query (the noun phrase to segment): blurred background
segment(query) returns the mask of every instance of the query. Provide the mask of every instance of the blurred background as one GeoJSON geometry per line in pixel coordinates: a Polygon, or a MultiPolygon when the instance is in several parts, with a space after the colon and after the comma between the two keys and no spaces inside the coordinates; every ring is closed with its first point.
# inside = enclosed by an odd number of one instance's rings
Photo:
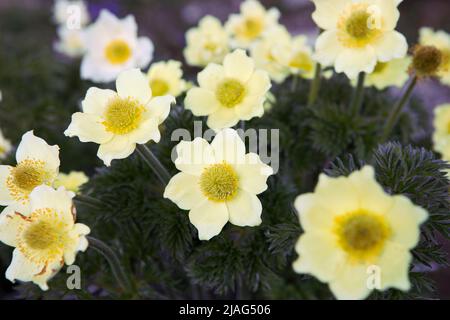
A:
{"type": "MultiPolygon", "coordinates": [[[[79,80],[79,64],[56,53],[53,49],[53,44],[56,40],[56,27],[52,20],[53,0],[0,0],[0,90],[4,99],[0,104],[0,126],[6,137],[16,144],[24,132],[34,128],[36,132],[52,144],[64,145],[62,155],[62,171],[83,170],[88,173],[92,173],[94,168],[100,164],[95,156],[95,146],[83,144],[65,138],[62,133],[69,122],[70,116],[78,107],[79,102],[87,88],[93,84],[79,80]],[[89,156],[79,157],[80,152],[89,156]]],[[[150,37],[155,45],[155,60],[174,59],[183,61],[182,50],[185,44],[184,37],[185,31],[196,24],[200,18],[207,14],[213,15],[225,22],[230,13],[239,11],[240,0],[86,0],[92,20],[96,18],[102,8],[108,9],[121,18],[130,13],[135,16],[140,34],[150,37]]],[[[450,0],[404,0],[400,7],[401,17],[397,29],[407,37],[410,46],[416,43],[420,27],[426,26],[450,32],[450,0]]],[[[281,13],[281,23],[285,25],[292,34],[306,34],[313,39],[318,33],[311,16],[314,6],[310,0],[260,0],[267,7],[277,7],[281,13]]],[[[420,96],[431,112],[436,105],[450,101],[450,88],[431,80],[426,80],[419,84],[416,94],[420,96]]],[[[440,297],[450,299],[450,268],[431,271],[431,275],[436,281],[440,297]]],[[[3,276],[5,268],[10,259],[10,251],[0,244],[0,298],[7,298],[11,289],[10,284],[3,276]]],[[[185,69],[188,76],[193,78],[194,70],[185,69]]],[[[450,253],[450,244],[445,243],[448,249],[450,253]]]]}

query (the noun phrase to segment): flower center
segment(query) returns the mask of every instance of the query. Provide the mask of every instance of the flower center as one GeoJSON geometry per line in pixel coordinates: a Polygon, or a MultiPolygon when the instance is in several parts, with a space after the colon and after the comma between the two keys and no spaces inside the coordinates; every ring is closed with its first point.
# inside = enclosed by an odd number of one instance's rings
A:
{"type": "Polygon", "coordinates": [[[216,96],[221,105],[228,108],[232,108],[242,102],[245,96],[245,87],[239,81],[232,79],[227,79],[218,85],[216,92],[216,96]]]}
{"type": "Polygon", "coordinates": [[[235,170],[232,166],[226,163],[222,163],[218,164],[214,164],[204,169],[204,170],[200,177],[200,187],[202,192],[209,200],[217,202],[224,202],[232,199],[236,195],[238,188],[238,183],[239,179],[235,170]]]}
{"type": "Polygon", "coordinates": [[[46,263],[50,261],[54,261],[62,257],[64,250],[69,240],[68,234],[66,232],[69,226],[61,218],[61,214],[53,209],[47,208],[35,210],[29,217],[23,217],[24,221],[19,226],[17,237],[18,249],[22,254],[35,263],[46,263]]]}
{"type": "Polygon", "coordinates": [[[378,62],[375,67],[373,72],[371,73],[373,74],[377,74],[383,72],[386,68],[388,64],[389,63],[383,62],[378,62]]]}
{"type": "Polygon", "coordinates": [[[41,160],[26,159],[17,164],[16,167],[12,168],[9,176],[6,181],[7,188],[8,188],[12,197],[17,201],[22,201],[27,200],[30,192],[36,187],[43,184],[49,184],[51,178],[48,174],[45,169],[45,162],[41,160]]]}
{"type": "Polygon", "coordinates": [[[442,52],[437,48],[433,46],[421,46],[419,45],[415,47],[413,54],[412,66],[416,72],[417,76],[434,76],[438,72],[439,72],[442,64],[443,58],[442,52]]]}
{"type": "Polygon", "coordinates": [[[389,226],[383,217],[363,210],[362,210],[338,216],[335,220],[335,233],[337,236],[339,245],[352,259],[359,262],[366,261],[378,256],[384,247],[385,242],[390,235],[391,231],[389,226]]]}
{"type": "Polygon", "coordinates": [[[111,100],[108,105],[105,112],[104,117],[105,120],[102,123],[105,127],[107,131],[120,135],[126,134],[136,129],[139,125],[141,121],[144,108],[138,101],[134,99],[129,97],[125,98],[116,97],[111,100]]]}
{"type": "Polygon", "coordinates": [[[264,25],[263,24],[262,20],[258,18],[253,17],[251,18],[247,18],[244,23],[242,32],[244,36],[250,39],[253,39],[257,37],[262,33],[264,25]]]}
{"type": "Polygon", "coordinates": [[[301,70],[301,71],[308,72],[312,71],[314,66],[312,60],[308,54],[304,52],[298,52],[291,60],[289,64],[290,67],[301,70]]]}
{"type": "Polygon", "coordinates": [[[157,78],[155,79],[150,80],[150,87],[152,91],[152,95],[155,96],[162,96],[168,93],[169,91],[169,86],[167,82],[167,81],[160,79],[157,78]]]}
{"type": "Polygon", "coordinates": [[[338,31],[338,39],[345,47],[356,48],[363,47],[372,42],[381,34],[381,28],[382,20],[379,14],[379,8],[377,7],[362,3],[354,3],[349,6],[342,14],[339,19],[337,27],[338,31]]]}
{"type": "Polygon", "coordinates": [[[105,55],[107,60],[112,64],[122,64],[128,60],[130,58],[131,54],[131,49],[128,44],[128,43],[122,40],[113,40],[106,46],[105,51],[105,55]]]}

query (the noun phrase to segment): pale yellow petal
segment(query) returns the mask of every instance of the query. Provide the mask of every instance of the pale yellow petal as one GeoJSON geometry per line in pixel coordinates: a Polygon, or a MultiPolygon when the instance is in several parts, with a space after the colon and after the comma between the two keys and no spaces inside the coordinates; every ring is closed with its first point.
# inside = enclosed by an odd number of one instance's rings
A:
{"type": "Polygon", "coordinates": [[[117,96],[117,94],[115,91],[108,89],[101,89],[94,87],[89,88],[83,101],[82,102],[82,108],[84,113],[95,114],[101,116],[104,112],[104,111],[108,104],[108,102],[117,96]]]}
{"type": "Polygon", "coordinates": [[[412,260],[412,256],[407,248],[401,245],[390,242],[386,244],[386,245],[383,253],[377,263],[377,265],[381,274],[381,285],[380,290],[385,290],[389,288],[394,288],[405,291],[410,290],[409,273],[409,267],[412,260]]]}
{"type": "Polygon", "coordinates": [[[16,152],[16,159],[18,163],[24,160],[29,159],[39,160],[44,161],[47,169],[54,171],[58,170],[60,164],[59,155],[59,146],[55,145],[50,146],[45,140],[34,135],[32,130],[24,134],[16,152]]]}
{"type": "Polygon", "coordinates": [[[197,116],[201,116],[208,115],[217,111],[219,107],[219,103],[216,98],[215,94],[211,91],[206,89],[200,88],[193,88],[188,91],[184,102],[186,109],[191,110],[193,114],[197,116]]]}
{"type": "Polygon", "coordinates": [[[352,3],[352,0],[313,0],[316,8],[312,15],[314,22],[321,28],[326,30],[331,29],[335,29],[339,18],[343,10],[347,5],[352,3]]]}
{"type": "Polygon", "coordinates": [[[257,226],[261,224],[262,220],[261,221],[262,206],[260,201],[256,195],[250,193],[243,190],[239,190],[235,197],[226,203],[228,210],[230,223],[239,226],[257,226]]]}
{"type": "Polygon", "coordinates": [[[125,98],[130,97],[137,99],[141,104],[147,104],[152,97],[151,90],[148,84],[146,76],[138,69],[131,69],[120,73],[116,81],[116,86],[118,94],[121,98],[125,98]]]}
{"type": "Polygon", "coordinates": [[[254,63],[253,59],[247,56],[244,50],[238,49],[233,52],[227,55],[224,60],[223,64],[226,76],[232,78],[237,79],[244,83],[249,80],[254,70],[254,63]]]}
{"type": "Polygon", "coordinates": [[[273,169],[269,166],[263,163],[258,155],[254,153],[249,153],[244,156],[244,162],[236,164],[236,170],[239,177],[239,184],[242,189],[248,192],[255,194],[259,194],[263,192],[267,189],[267,180],[270,175],[273,174],[273,169]]]}
{"type": "Polygon", "coordinates": [[[98,150],[97,155],[103,161],[106,166],[110,166],[112,159],[122,159],[126,158],[134,152],[136,145],[128,140],[129,137],[116,135],[108,142],[104,144],[101,144],[98,150]]]}
{"type": "Polygon", "coordinates": [[[381,38],[374,44],[375,50],[379,61],[385,62],[394,59],[402,58],[406,56],[408,49],[408,45],[406,39],[403,35],[396,31],[390,31],[392,32],[387,32],[383,34],[381,38]]]}
{"type": "Polygon", "coordinates": [[[197,79],[200,87],[214,92],[215,91],[218,84],[224,79],[225,75],[225,71],[223,66],[214,63],[210,63],[205,69],[198,73],[197,79]]]}
{"type": "Polygon", "coordinates": [[[200,175],[205,167],[209,165],[217,162],[212,148],[208,142],[202,138],[198,137],[191,141],[182,141],[176,146],[177,158],[175,161],[175,165],[177,169],[186,173],[198,176],[200,175]]]}
{"type": "Polygon", "coordinates": [[[206,198],[200,190],[199,178],[200,177],[181,172],[172,177],[165,189],[164,194],[164,198],[170,199],[172,201],[180,208],[184,210],[189,210],[198,205],[202,202],[206,200],[206,198]]]}
{"type": "Polygon", "coordinates": [[[238,133],[233,129],[228,128],[224,129],[217,133],[214,139],[211,144],[211,146],[214,152],[214,155],[217,161],[224,161],[231,164],[238,163],[244,163],[245,159],[245,145],[238,133]]]}
{"type": "Polygon", "coordinates": [[[69,137],[78,137],[81,142],[92,142],[100,144],[105,143],[111,140],[114,135],[110,132],[106,131],[104,125],[100,123],[102,122],[99,116],[92,114],[77,112],[72,115],[72,120],[68,128],[65,130],[64,134],[69,137]]]}
{"type": "Polygon", "coordinates": [[[192,209],[189,213],[189,218],[191,223],[195,226],[198,231],[198,235],[200,240],[209,240],[220,233],[222,229],[228,221],[229,217],[227,208],[225,203],[214,202],[210,201],[204,201],[197,206],[192,209]]]}
{"type": "Polygon", "coordinates": [[[355,79],[360,72],[372,73],[377,62],[377,56],[374,48],[370,46],[365,46],[367,47],[357,49],[351,48],[347,48],[341,51],[336,58],[335,67],[336,72],[340,73],[343,72],[351,79],[355,79]]]}
{"type": "Polygon", "coordinates": [[[11,207],[7,207],[0,213],[0,241],[7,245],[12,246],[17,246],[17,240],[16,240],[18,229],[22,222],[24,221],[25,217],[20,214],[16,214],[15,209],[11,207]]]}
{"type": "Polygon", "coordinates": [[[164,95],[166,96],[162,96],[154,97],[147,106],[148,110],[148,114],[150,118],[156,119],[158,124],[161,124],[168,116],[170,112],[171,104],[174,104],[176,102],[174,97],[170,95],[164,95]]]}
{"type": "Polygon", "coordinates": [[[220,107],[208,116],[207,123],[208,127],[216,131],[221,130],[219,129],[227,128],[231,127],[235,125],[240,121],[239,117],[234,110],[229,108],[220,107]]]}
{"type": "Polygon", "coordinates": [[[367,284],[370,274],[368,274],[368,267],[364,264],[351,264],[347,263],[336,268],[335,278],[331,281],[329,285],[332,292],[337,299],[342,300],[361,300],[367,298],[371,291],[367,284]]]}

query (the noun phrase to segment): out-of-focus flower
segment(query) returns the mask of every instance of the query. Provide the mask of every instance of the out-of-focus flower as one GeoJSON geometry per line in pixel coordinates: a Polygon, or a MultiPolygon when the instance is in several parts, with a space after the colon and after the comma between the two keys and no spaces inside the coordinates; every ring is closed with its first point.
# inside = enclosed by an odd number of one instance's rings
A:
{"type": "Polygon", "coordinates": [[[152,96],[163,96],[169,94],[176,97],[186,90],[186,83],[183,79],[183,73],[181,67],[181,63],[177,61],[173,60],[168,60],[170,61],[165,61],[154,63],[151,65],[147,73],[147,76],[152,93],[152,96]]]}
{"type": "Polygon", "coordinates": [[[54,45],[55,50],[61,53],[70,57],[80,57],[84,54],[86,49],[84,33],[84,29],[69,29],[64,26],[60,26],[57,31],[59,40],[54,45]]]}
{"type": "Polygon", "coordinates": [[[434,110],[434,132],[433,137],[434,149],[442,154],[443,159],[450,162],[450,104],[442,104],[444,105],[437,106],[434,110]]]}
{"type": "Polygon", "coordinates": [[[7,139],[4,136],[2,131],[0,129],[0,159],[5,159],[9,152],[11,151],[12,147],[11,142],[7,139]]]}
{"type": "Polygon", "coordinates": [[[366,87],[373,86],[379,90],[382,90],[390,86],[401,87],[405,84],[409,77],[408,70],[411,61],[411,57],[407,57],[399,59],[395,59],[388,62],[378,62],[374,70],[371,74],[367,74],[366,78],[364,83],[366,87]]]}
{"type": "Polygon", "coordinates": [[[35,187],[42,185],[51,185],[58,174],[60,162],[59,157],[59,147],[56,145],[51,146],[47,144],[45,140],[35,136],[32,130],[24,134],[16,152],[16,159],[17,163],[15,167],[4,165],[0,165],[0,205],[15,208],[20,211],[29,205],[29,195],[35,187]]]}
{"type": "Polygon", "coordinates": [[[240,120],[249,120],[254,117],[261,117],[264,112],[263,104],[267,93],[271,86],[268,74],[262,70],[255,70],[253,59],[247,56],[244,50],[238,49],[224,57],[223,65],[211,63],[202,71],[196,76],[200,87],[195,87],[189,90],[185,99],[185,106],[197,116],[208,116],[207,124],[209,128],[216,130],[233,126],[240,120]]]}
{"type": "Polygon", "coordinates": [[[115,80],[120,72],[136,67],[141,68],[146,67],[153,57],[153,44],[148,37],[137,37],[137,26],[133,15],[129,15],[123,19],[119,19],[107,10],[102,10],[98,19],[86,29],[86,53],[82,60],[81,69],[81,78],[91,80],[95,82],[109,82],[115,80]]]}
{"type": "Polygon", "coordinates": [[[397,7],[401,0],[369,0],[363,1],[341,0],[312,0],[317,7],[312,16],[316,24],[324,30],[318,37],[316,42],[315,59],[324,66],[334,65],[336,72],[344,72],[350,79],[354,79],[361,72],[372,73],[378,61],[387,62],[396,58],[402,58],[406,55],[408,47],[405,36],[394,30],[400,15],[397,7]]]}
{"type": "Polygon", "coordinates": [[[420,226],[428,217],[427,211],[415,205],[406,197],[402,195],[393,196],[386,193],[376,180],[373,168],[368,166],[354,172],[347,177],[331,178],[322,174],[314,192],[301,195],[294,201],[304,233],[300,237],[296,245],[296,252],[300,255],[293,265],[295,272],[311,274],[323,282],[329,283],[330,289],[338,299],[365,299],[374,288],[368,281],[371,275],[378,278],[377,285],[379,290],[394,288],[406,291],[410,288],[408,274],[412,257],[410,250],[417,245],[420,235],[420,226]]]}
{"type": "Polygon", "coordinates": [[[68,174],[63,173],[59,173],[53,184],[55,188],[64,187],[66,190],[74,192],[74,193],[78,193],[81,186],[90,180],[88,178],[84,173],[85,172],[77,171],[72,171],[68,174]]]}
{"type": "Polygon", "coordinates": [[[254,43],[251,47],[251,57],[254,59],[256,67],[261,69],[267,71],[272,80],[278,83],[283,82],[289,73],[288,67],[281,62],[283,62],[280,58],[289,46],[291,39],[291,37],[289,33],[284,26],[278,25],[265,32],[262,38],[254,43]]]}
{"type": "Polygon", "coordinates": [[[245,0],[240,7],[240,14],[231,14],[225,25],[225,27],[231,37],[232,46],[238,48],[249,48],[252,43],[259,38],[268,30],[272,27],[278,24],[278,20],[280,15],[279,11],[275,7],[267,10],[256,0],[245,0]]]}
{"type": "Polygon", "coordinates": [[[53,11],[54,15],[54,21],[62,27],[65,27],[69,29],[79,29],[88,24],[90,20],[89,13],[86,4],[83,0],[55,0],[53,11]]]}
{"type": "Polygon", "coordinates": [[[85,224],[75,223],[75,214],[72,199],[74,194],[62,188],[55,190],[48,186],[43,185],[35,188],[30,195],[30,209],[18,211],[11,207],[6,207],[0,215],[0,241],[10,246],[15,247],[11,263],[6,272],[6,278],[13,282],[17,279],[26,282],[30,281],[38,285],[43,290],[48,290],[47,282],[59,271],[64,264],[70,265],[74,263],[77,251],[86,251],[88,242],[85,236],[91,231],[85,224]]]}
{"type": "Polygon", "coordinates": [[[419,41],[421,45],[428,46],[434,46],[439,50],[441,55],[439,69],[438,67],[437,75],[444,84],[450,85],[450,35],[444,31],[441,30],[437,31],[433,31],[433,29],[424,27],[420,29],[420,37],[419,41]]]}
{"type": "Polygon", "coordinates": [[[208,240],[219,234],[224,226],[228,222],[238,226],[258,226],[261,222],[262,204],[256,195],[264,192],[267,188],[266,180],[273,172],[272,168],[262,163],[258,155],[254,153],[246,153],[245,145],[235,130],[231,129],[224,129],[217,134],[210,145],[204,138],[197,138],[190,142],[183,141],[178,144],[177,149],[178,156],[175,162],[176,167],[181,171],[171,179],[164,192],[164,197],[170,199],[182,209],[189,210],[189,218],[192,224],[197,228],[200,240],[208,240]]]}
{"type": "Polygon", "coordinates": [[[229,51],[229,36],[218,19],[212,16],[205,16],[200,21],[198,27],[189,29],[186,34],[186,39],[187,45],[183,52],[188,65],[203,67],[210,63],[222,63],[224,57],[229,51]]]}
{"type": "Polygon", "coordinates": [[[117,92],[107,89],[101,89],[93,87],[88,90],[82,104],[83,112],[74,113],[69,127],[65,130],[65,135],[70,137],[77,136],[81,142],[92,142],[100,144],[97,155],[108,167],[113,159],[125,159],[135,150],[137,144],[144,144],[151,140],[158,142],[161,137],[158,127],[169,115],[171,103],[175,103],[175,98],[169,95],[153,97],[147,78],[139,69],[131,69],[121,73],[116,81],[117,92]]]}
{"type": "Polygon", "coordinates": [[[313,59],[313,54],[312,49],[307,43],[308,40],[306,36],[302,35],[298,35],[291,39],[289,43],[285,48],[277,50],[275,54],[278,61],[284,66],[288,69],[288,73],[300,76],[307,79],[313,79],[315,72],[315,62],[313,59]]]}

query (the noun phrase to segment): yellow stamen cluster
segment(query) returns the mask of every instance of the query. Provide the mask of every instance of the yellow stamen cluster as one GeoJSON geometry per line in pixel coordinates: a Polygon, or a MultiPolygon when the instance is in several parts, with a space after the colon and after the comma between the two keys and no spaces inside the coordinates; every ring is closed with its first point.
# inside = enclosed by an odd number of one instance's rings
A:
{"type": "Polygon", "coordinates": [[[51,179],[45,169],[45,162],[40,160],[27,159],[20,162],[14,167],[11,170],[10,174],[6,180],[6,185],[9,191],[11,196],[17,201],[26,201],[28,198],[30,192],[36,187],[43,184],[48,184],[51,179]]]}
{"type": "Polygon", "coordinates": [[[122,64],[126,62],[130,57],[132,52],[130,47],[127,42],[126,42],[122,40],[112,40],[105,48],[105,56],[108,61],[112,64],[122,64]]]}
{"type": "Polygon", "coordinates": [[[379,17],[375,17],[371,9],[367,4],[361,3],[354,3],[343,12],[338,21],[338,39],[345,47],[354,48],[359,48],[364,47],[378,38],[381,34],[380,27],[381,21],[378,21],[379,17]]]}
{"type": "Polygon", "coordinates": [[[299,69],[304,72],[309,72],[313,70],[314,66],[314,64],[308,53],[302,52],[298,52],[298,53],[294,55],[289,64],[290,67],[297,69],[299,69]]]}
{"type": "Polygon", "coordinates": [[[234,168],[230,165],[226,163],[220,163],[218,164],[214,164],[204,169],[203,173],[200,177],[200,187],[202,192],[209,200],[219,202],[224,202],[232,199],[236,195],[238,188],[238,183],[239,181],[238,176],[234,168]]]}
{"type": "Polygon", "coordinates": [[[156,78],[151,80],[150,81],[150,87],[152,91],[152,95],[155,96],[162,96],[168,94],[170,88],[168,83],[167,82],[167,81],[160,79],[156,78]]]}
{"type": "Polygon", "coordinates": [[[334,231],[340,246],[349,256],[352,261],[357,262],[368,262],[379,255],[391,233],[389,226],[383,217],[367,211],[362,210],[345,214],[336,218],[334,224],[334,231]]]}
{"type": "Polygon", "coordinates": [[[115,134],[121,135],[129,133],[134,130],[138,127],[142,119],[142,115],[145,109],[136,99],[130,98],[125,98],[115,97],[109,101],[109,102],[104,115],[104,121],[101,123],[105,126],[106,130],[115,134]]]}
{"type": "Polygon", "coordinates": [[[61,259],[69,240],[67,232],[68,224],[61,219],[62,215],[53,209],[47,208],[35,210],[29,217],[20,216],[24,221],[20,224],[17,236],[18,249],[23,255],[35,263],[39,264],[52,262],[61,259]]]}
{"type": "Polygon", "coordinates": [[[242,32],[244,36],[250,39],[252,39],[258,37],[262,32],[264,28],[263,21],[260,20],[262,19],[256,18],[247,18],[244,23],[242,28],[242,32]]]}
{"type": "Polygon", "coordinates": [[[232,108],[242,102],[245,96],[246,91],[244,85],[238,81],[234,79],[227,79],[218,85],[216,92],[216,96],[221,105],[227,108],[232,108]]]}

